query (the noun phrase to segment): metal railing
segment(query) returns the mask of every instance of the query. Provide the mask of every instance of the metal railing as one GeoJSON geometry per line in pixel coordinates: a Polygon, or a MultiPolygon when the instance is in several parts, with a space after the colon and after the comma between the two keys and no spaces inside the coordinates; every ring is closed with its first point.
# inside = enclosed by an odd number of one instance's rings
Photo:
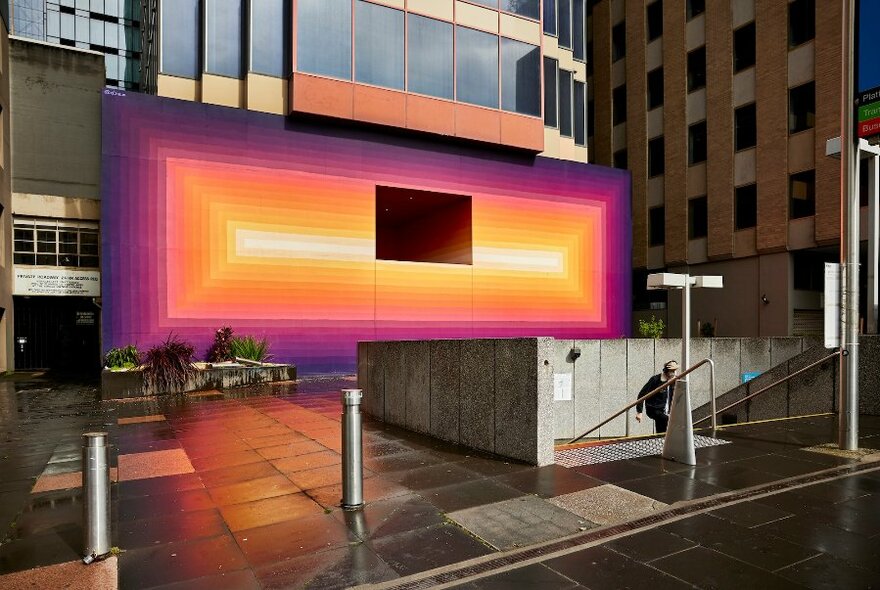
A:
{"type": "Polygon", "coordinates": [[[674,384],[707,363],[710,365],[710,375],[711,403],[713,424],[713,428],[718,427],[715,418],[717,412],[715,412],[715,366],[713,360],[706,358],[699,362],[680,374],[665,382],[660,386],[636,400],[577,437],[570,440],[567,444],[573,444],[608,423],[622,414],[626,413],[632,408],[652,397],[669,386],[674,384]]]}
{"type": "Polygon", "coordinates": [[[798,375],[831,359],[840,355],[840,351],[836,351],[810,364],[780,379],[775,382],[756,391],[728,405],[720,410],[716,410],[715,405],[714,394],[713,392],[712,414],[695,421],[694,426],[711,418],[713,430],[717,428],[717,414],[722,413],[755,397],[778,385],[783,383],[798,375]]]}

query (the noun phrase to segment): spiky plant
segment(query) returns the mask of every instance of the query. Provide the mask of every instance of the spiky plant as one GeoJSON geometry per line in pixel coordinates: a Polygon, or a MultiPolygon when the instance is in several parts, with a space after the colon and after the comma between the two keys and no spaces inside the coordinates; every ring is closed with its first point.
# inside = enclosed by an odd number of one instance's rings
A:
{"type": "Polygon", "coordinates": [[[233,356],[230,351],[230,341],[232,338],[233,331],[231,327],[226,326],[216,330],[214,342],[208,352],[207,357],[207,362],[221,362],[231,360],[233,356]]]}
{"type": "Polygon", "coordinates": [[[164,342],[148,350],[145,356],[145,366],[144,375],[146,383],[157,391],[176,392],[182,389],[188,377],[196,371],[192,364],[194,357],[194,347],[171,333],[164,342]]]}
{"type": "Polygon", "coordinates": [[[230,354],[234,357],[261,362],[269,361],[273,357],[269,352],[269,344],[266,338],[257,339],[252,336],[245,336],[243,337],[233,337],[230,341],[230,354]]]}

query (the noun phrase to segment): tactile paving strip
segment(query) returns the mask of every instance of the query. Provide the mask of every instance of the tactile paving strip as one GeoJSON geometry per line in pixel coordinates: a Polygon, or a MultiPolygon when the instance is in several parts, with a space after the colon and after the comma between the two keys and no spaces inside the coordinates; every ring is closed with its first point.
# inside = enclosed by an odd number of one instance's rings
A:
{"type": "MultiPolygon", "coordinates": [[[[662,437],[651,438],[625,441],[616,443],[602,444],[555,451],[555,463],[567,468],[604,463],[614,461],[657,455],[661,454],[664,441],[662,437]]],[[[730,441],[698,435],[694,435],[694,448],[702,448],[716,446],[730,443],[730,441]]]]}

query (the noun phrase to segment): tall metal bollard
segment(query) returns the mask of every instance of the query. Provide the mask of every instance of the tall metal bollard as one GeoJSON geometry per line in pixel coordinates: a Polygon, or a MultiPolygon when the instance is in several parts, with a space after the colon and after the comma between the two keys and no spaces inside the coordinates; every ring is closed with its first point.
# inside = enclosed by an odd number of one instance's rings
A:
{"type": "Polygon", "coordinates": [[[91,432],[83,435],[83,517],[84,539],[84,563],[89,563],[109,553],[111,548],[110,488],[109,455],[107,443],[108,432],[91,432]]]}
{"type": "Polygon", "coordinates": [[[363,474],[362,451],[362,419],[360,411],[360,405],[363,393],[361,389],[342,389],[343,412],[342,419],[342,486],[343,490],[342,507],[348,511],[363,507],[363,474]]]}

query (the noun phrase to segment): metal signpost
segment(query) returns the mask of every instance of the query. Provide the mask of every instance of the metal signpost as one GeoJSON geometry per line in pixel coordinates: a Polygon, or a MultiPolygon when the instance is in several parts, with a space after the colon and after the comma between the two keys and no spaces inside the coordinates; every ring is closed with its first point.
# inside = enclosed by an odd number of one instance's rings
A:
{"type": "MultiPolygon", "coordinates": [[[[662,456],[666,459],[674,460],[689,465],[696,465],[691,405],[687,377],[676,382],[662,456]]],[[[680,289],[682,293],[682,336],[681,371],[690,369],[690,296],[691,287],[700,288],[723,288],[723,280],[722,276],[701,276],[693,277],[687,274],[656,273],[648,276],[647,285],[648,290],[665,289],[680,289]]]]}

